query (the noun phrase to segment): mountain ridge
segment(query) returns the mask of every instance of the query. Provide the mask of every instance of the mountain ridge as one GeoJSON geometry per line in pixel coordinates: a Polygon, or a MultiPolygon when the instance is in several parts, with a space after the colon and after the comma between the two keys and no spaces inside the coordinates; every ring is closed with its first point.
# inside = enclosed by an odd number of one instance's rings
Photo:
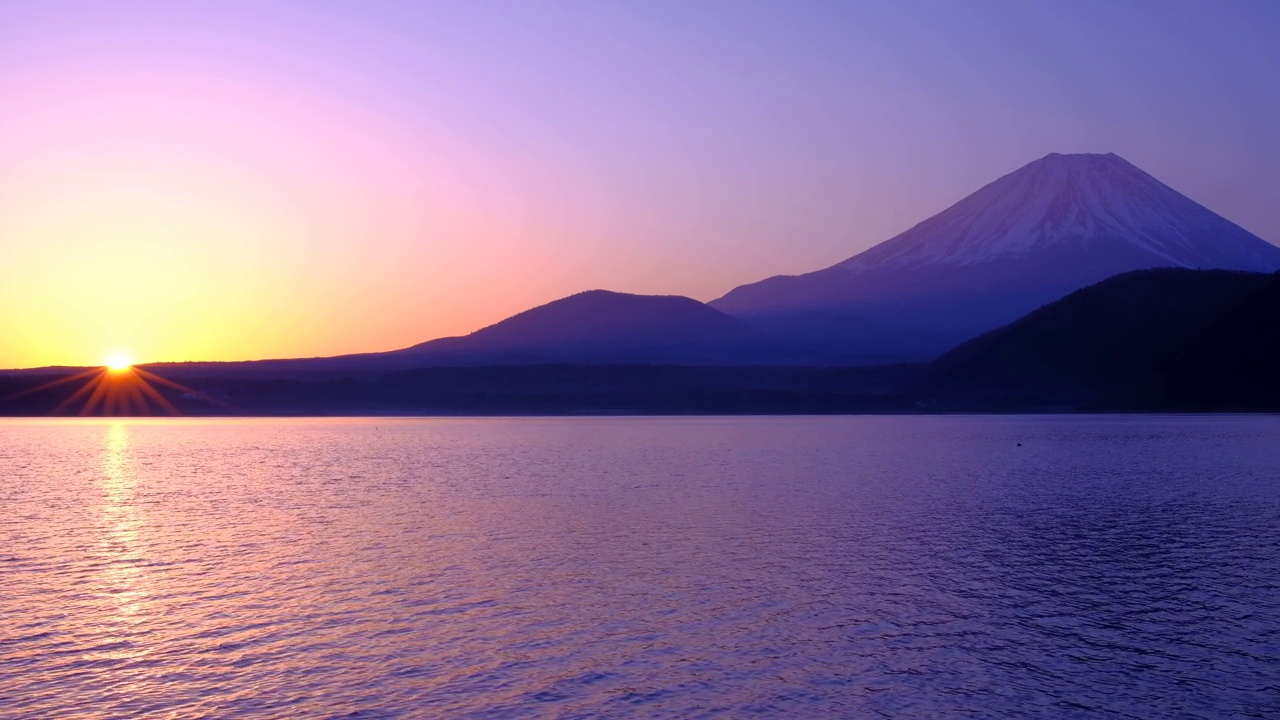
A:
{"type": "Polygon", "coordinates": [[[417,368],[555,364],[788,365],[823,364],[821,357],[788,347],[757,328],[694,299],[675,295],[650,296],[590,289],[545,303],[464,335],[434,339],[396,350],[325,357],[228,362],[152,363],[147,366],[191,376],[209,370],[262,377],[282,373],[318,373],[385,372],[417,368]]]}
{"type": "MultiPolygon", "coordinates": [[[[951,412],[1206,411],[1280,411],[1280,274],[1165,268],[1125,273],[1076,292],[999,329],[970,340],[931,364],[842,367],[793,364],[699,364],[651,361],[553,362],[546,359],[502,364],[490,356],[480,362],[454,363],[451,358],[394,354],[297,360],[143,366],[169,381],[156,386],[183,414],[451,414],[951,412]]],[[[0,373],[0,415],[40,415],[61,409],[78,387],[66,381],[87,377],[78,369],[0,373]]]]}

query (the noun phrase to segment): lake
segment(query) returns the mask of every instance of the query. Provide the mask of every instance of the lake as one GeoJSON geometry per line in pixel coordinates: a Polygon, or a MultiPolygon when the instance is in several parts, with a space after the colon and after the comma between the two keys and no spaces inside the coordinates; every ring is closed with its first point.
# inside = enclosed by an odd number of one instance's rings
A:
{"type": "Polygon", "coordinates": [[[930,417],[151,420],[0,420],[0,718],[353,718],[673,718],[943,716],[1239,718],[1280,716],[1280,417],[943,416],[930,417]]]}

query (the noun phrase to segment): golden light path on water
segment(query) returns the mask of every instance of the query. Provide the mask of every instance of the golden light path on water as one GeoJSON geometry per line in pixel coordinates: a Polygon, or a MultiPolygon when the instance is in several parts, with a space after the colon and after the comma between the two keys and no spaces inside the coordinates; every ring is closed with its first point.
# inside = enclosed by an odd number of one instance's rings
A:
{"type": "Polygon", "coordinates": [[[143,549],[147,543],[143,537],[145,518],[137,503],[138,477],[133,471],[130,453],[130,428],[124,421],[117,420],[106,425],[102,446],[101,479],[100,534],[97,551],[100,573],[97,589],[101,599],[104,642],[99,649],[101,657],[120,662],[135,661],[148,653],[148,644],[133,641],[146,630],[150,592],[143,549]]]}

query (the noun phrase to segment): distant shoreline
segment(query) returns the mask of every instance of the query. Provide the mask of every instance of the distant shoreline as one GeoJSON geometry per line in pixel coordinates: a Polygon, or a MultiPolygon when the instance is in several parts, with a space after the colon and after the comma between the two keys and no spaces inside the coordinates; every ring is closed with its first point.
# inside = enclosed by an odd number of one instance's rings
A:
{"type": "MultiPolygon", "coordinates": [[[[1084,396],[1077,402],[1048,402],[1037,387],[1021,393],[971,394],[968,383],[953,386],[965,392],[948,395],[927,384],[929,366],[835,367],[744,366],[722,367],[645,365],[533,365],[525,366],[447,367],[371,373],[296,372],[264,377],[225,373],[139,373],[138,378],[150,378],[147,397],[160,399],[144,405],[93,403],[85,384],[94,382],[93,376],[71,372],[0,375],[0,417],[94,416],[273,417],[678,417],[711,416],[1000,415],[1273,413],[1280,408],[1222,403],[1187,404],[1138,396],[1104,403],[1084,396]]],[[[116,391],[128,396],[132,380],[115,377],[116,391]]]]}

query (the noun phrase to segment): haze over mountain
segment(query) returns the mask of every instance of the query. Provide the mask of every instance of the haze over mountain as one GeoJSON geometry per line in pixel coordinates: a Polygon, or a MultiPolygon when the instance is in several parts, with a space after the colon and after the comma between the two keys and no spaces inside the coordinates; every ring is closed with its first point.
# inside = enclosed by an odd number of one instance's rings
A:
{"type": "Polygon", "coordinates": [[[1158,267],[1205,268],[1268,272],[1280,268],[1280,249],[1202,206],[1114,154],[1061,154],[1053,153],[996,180],[947,209],[891,239],[832,267],[799,276],[778,276],[736,288],[710,305],[794,342],[828,351],[859,352],[886,358],[934,356],[961,341],[1004,324],[1074,290],[1125,271],[1158,267]]]}
{"type": "Polygon", "coordinates": [[[209,370],[252,377],[284,373],[380,372],[423,367],[565,364],[644,364],[699,365],[812,364],[822,358],[790,347],[752,326],[696,300],[680,296],[648,296],[591,289],[525,311],[464,336],[435,339],[399,350],[321,358],[267,360],[235,363],[161,363],[150,366],[186,377],[209,370]]]}

